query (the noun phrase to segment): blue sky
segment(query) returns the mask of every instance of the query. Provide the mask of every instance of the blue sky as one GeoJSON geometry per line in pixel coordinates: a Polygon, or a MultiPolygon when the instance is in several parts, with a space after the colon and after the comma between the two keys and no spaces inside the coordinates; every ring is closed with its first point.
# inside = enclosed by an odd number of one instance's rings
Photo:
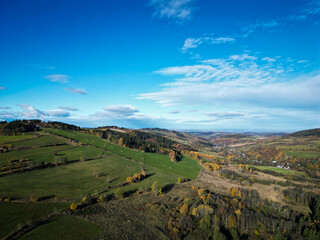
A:
{"type": "Polygon", "coordinates": [[[158,127],[173,129],[228,130],[291,131],[320,127],[320,0],[211,1],[199,0],[119,0],[115,1],[95,0],[32,0],[26,1],[0,0],[0,119],[9,121],[14,119],[39,118],[43,112],[45,120],[57,120],[88,127],[115,125],[133,128],[158,127]]]}

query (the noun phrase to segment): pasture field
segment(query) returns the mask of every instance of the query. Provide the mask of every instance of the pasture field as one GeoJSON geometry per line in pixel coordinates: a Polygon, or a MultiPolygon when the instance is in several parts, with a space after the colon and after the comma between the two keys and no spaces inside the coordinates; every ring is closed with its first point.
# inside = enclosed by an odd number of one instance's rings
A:
{"type": "Polygon", "coordinates": [[[88,144],[92,145],[110,152],[142,163],[147,164],[152,166],[181,176],[185,178],[191,179],[195,179],[201,167],[200,167],[196,161],[185,156],[183,157],[181,161],[175,163],[170,161],[170,159],[168,156],[154,153],[145,153],[138,150],[122,147],[108,142],[94,135],[88,135],[90,134],[76,132],[53,129],[45,129],[50,132],[69,138],[88,144]]]}
{"type": "Polygon", "coordinates": [[[40,218],[50,214],[56,211],[64,208],[70,205],[62,202],[58,203],[43,203],[21,202],[0,202],[0,239],[1,239],[13,231],[19,226],[22,226],[28,222],[34,221],[40,218]]]}
{"type": "MultiPolygon", "coordinates": [[[[0,231],[0,238],[5,236],[26,224],[48,215],[57,210],[69,207],[71,202],[80,202],[83,197],[101,192],[100,196],[109,196],[114,194],[117,185],[125,182],[127,177],[132,176],[144,169],[147,175],[142,181],[125,185],[121,187],[126,197],[136,193],[136,191],[144,191],[149,190],[153,182],[157,181],[163,188],[164,193],[176,183],[179,177],[195,180],[201,168],[196,161],[185,156],[178,162],[172,162],[168,156],[154,153],[145,153],[138,150],[130,149],[110,143],[96,136],[83,133],[53,129],[46,129],[53,134],[44,134],[36,138],[25,140],[21,137],[20,141],[12,144],[14,148],[9,152],[0,154],[0,163],[6,163],[23,158],[28,158],[29,162],[54,162],[56,156],[65,156],[71,163],[4,176],[0,178],[0,197],[10,197],[15,202],[0,202],[0,209],[1,213],[0,222],[4,226],[0,231]],[[42,200],[36,203],[30,202],[32,196],[42,200]],[[75,140],[80,144],[73,143],[67,138],[75,140]],[[81,157],[85,157],[87,161],[79,161],[81,157]],[[106,187],[113,187],[107,191],[106,187]],[[59,146],[47,146],[57,144],[59,146]]],[[[101,233],[101,227],[97,225],[93,221],[89,222],[78,217],[59,216],[50,219],[48,223],[43,224],[24,235],[21,239],[87,239],[101,233]]],[[[152,231],[158,232],[157,228],[151,227],[152,231]]]]}
{"type": "Polygon", "coordinates": [[[252,167],[262,170],[270,170],[275,172],[284,174],[285,175],[291,174],[304,175],[304,174],[299,172],[288,169],[278,168],[277,167],[265,166],[250,165],[248,166],[252,167]]]}
{"type": "Polygon", "coordinates": [[[66,140],[62,138],[58,137],[54,135],[48,134],[50,135],[42,135],[36,138],[24,141],[20,141],[15,143],[13,143],[13,146],[18,148],[25,147],[36,147],[45,146],[49,145],[62,144],[66,143],[66,140]]]}
{"type": "MultiPolygon", "coordinates": [[[[110,155],[105,151],[101,150],[91,146],[80,146],[76,147],[72,146],[72,147],[65,148],[56,151],[58,157],[59,156],[66,156],[68,161],[73,161],[80,160],[81,157],[84,157],[88,159],[95,158],[101,156],[110,155]]],[[[55,155],[54,157],[53,152],[47,152],[36,155],[30,157],[29,160],[39,162],[43,161],[46,162],[54,162],[55,155]]]]}
{"type": "MultiPolygon", "coordinates": [[[[46,154],[50,153],[53,157],[53,153],[58,151],[61,150],[69,148],[73,148],[75,146],[69,145],[60,145],[58,146],[43,147],[28,149],[14,150],[12,151],[0,154],[0,164],[3,163],[7,163],[12,160],[18,160],[22,158],[28,158],[33,157],[35,160],[37,155],[46,153],[46,154]]],[[[38,159],[41,160],[45,161],[45,159],[38,159]]]]}
{"type": "Polygon", "coordinates": [[[45,224],[38,227],[20,238],[22,240],[44,240],[42,239],[50,240],[71,239],[84,240],[93,238],[101,232],[102,228],[95,224],[80,218],[71,216],[58,216],[49,220],[49,222],[45,224]]]}
{"type": "Polygon", "coordinates": [[[287,151],[287,155],[289,156],[301,158],[320,158],[320,152],[310,151],[287,151]]]}
{"type": "Polygon", "coordinates": [[[141,168],[140,164],[117,156],[111,156],[109,157],[100,159],[61,166],[28,172],[21,174],[16,174],[7,176],[0,178],[0,192],[6,196],[17,198],[28,198],[31,196],[44,197],[51,196],[55,196],[59,199],[78,200],[84,196],[105,189],[108,184],[112,184],[113,185],[125,181],[127,176],[132,176],[135,172],[139,172],[141,168]],[[97,174],[102,175],[97,178],[97,174]],[[110,183],[106,182],[110,179],[110,183]]]}
{"type": "Polygon", "coordinates": [[[23,135],[19,135],[11,136],[0,135],[0,144],[4,144],[14,142],[32,138],[36,137],[32,134],[27,134],[23,135]]]}

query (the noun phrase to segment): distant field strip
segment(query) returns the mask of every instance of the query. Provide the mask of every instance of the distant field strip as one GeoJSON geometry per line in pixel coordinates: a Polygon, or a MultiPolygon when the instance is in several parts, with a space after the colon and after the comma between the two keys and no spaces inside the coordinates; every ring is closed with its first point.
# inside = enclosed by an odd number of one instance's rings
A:
{"type": "Polygon", "coordinates": [[[10,136],[0,135],[0,144],[2,144],[18,141],[28,139],[34,138],[35,136],[36,135],[27,134],[26,135],[22,135],[10,136]]]}
{"type": "Polygon", "coordinates": [[[42,147],[29,149],[15,150],[9,152],[3,153],[0,154],[0,163],[6,163],[11,160],[19,160],[20,158],[24,158],[35,157],[35,156],[40,154],[49,153],[53,156],[53,152],[54,152],[65,149],[72,148],[75,146],[67,145],[59,145],[61,146],[42,147]]]}
{"type": "Polygon", "coordinates": [[[51,135],[43,135],[36,138],[25,141],[21,141],[14,143],[13,142],[13,146],[18,148],[25,147],[33,147],[44,146],[48,145],[61,144],[66,143],[66,140],[50,134],[51,135]]]}

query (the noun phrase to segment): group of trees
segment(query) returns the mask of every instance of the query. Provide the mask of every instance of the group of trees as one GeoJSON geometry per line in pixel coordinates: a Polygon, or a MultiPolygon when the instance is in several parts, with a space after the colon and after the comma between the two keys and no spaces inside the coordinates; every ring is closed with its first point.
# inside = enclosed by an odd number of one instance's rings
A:
{"type": "Polygon", "coordinates": [[[158,208],[162,213],[168,217],[168,228],[172,238],[181,238],[197,236],[203,239],[249,239],[253,238],[270,239],[303,239],[302,235],[307,239],[319,239],[320,235],[320,224],[319,220],[320,216],[320,197],[312,198],[310,201],[312,214],[308,215],[303,215],[294,211],[288,207],[277,203],[266,200],[261,200],[257,192],[253,190],[248,190],[240,188],[232,188],[230,192],[230,197],[217,194],[206,190],[193,187],[193,193],[181,202],[173,203],[159,204],[158,208]]]}
{"type": "Polygon", "coordinates": [[[140,173],[135,173],[132,177],[130,176],[126,178],[126,183],[133,183],[142,181],[147,175],[145,171],[143,170],[141,170],[140,173]]]}
{"type": "Polygon", "coordinates": [[[60,122],[52,121],[54,122],[47,121],[49,122],[42,122],[39,120],[17,120],[9,122],[4,121],[0,122],[0,134],[5,135],[14,135],[33,132],[40,130],[40,127],[47,127],[65,130],[69,130],[78,131],[80,130],[80,127],[73,125],[60,122]]]}
{"type": "Polygon", "coordinates": [[[9,122],[4,121],[0,122],[0,134],[3,135],[15,135],[23,133],[32,132],[39,130],[39,128],[38,126],[40,122],[40,120],[17,120],[9,122]]]}

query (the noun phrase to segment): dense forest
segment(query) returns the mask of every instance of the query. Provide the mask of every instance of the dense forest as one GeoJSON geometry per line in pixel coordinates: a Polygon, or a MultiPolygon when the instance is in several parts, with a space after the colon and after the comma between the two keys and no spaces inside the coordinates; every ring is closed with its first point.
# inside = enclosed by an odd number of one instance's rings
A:
{"type": "Polygon", "coordinates": [[[320,128],[316,128],[316,129],[305,130],[296,132],[289,135],[287,136],[294,137],[302,137],[317,136],[319,137],[320,135],[320,128]]]}
{"type": "Polygon", "coordinates": [[[124,130],[120,128],[116,130],[110,130],[113,128],[98,128],[94,129],[87,130],[87,132],[97,135],[111,142],[118,144],[118,145],[130,148],[139,149],[145,152],[149,152],[158,153],[169,155],[172,151],[176,152],[176,155],[179,155],[180,151],[184,150],[188,150],[190,151],[195,150],[189,146],[183,144],[179,144],[174,141],[164,137],[158,135],[145,132],[137,130],[130,130],[126,129],[124,130]]]}
{"type": "Polygon", "coordinates": [[[39,120],[17,120],[9,122],[4,121],[0,122],[0,134],[3,135],[14,135],[39,131],[41,127],[47,127],[65,130],[70,130],[79,131],[80,127],[73,125],[55,121],[42,122],[39,120]]]}

